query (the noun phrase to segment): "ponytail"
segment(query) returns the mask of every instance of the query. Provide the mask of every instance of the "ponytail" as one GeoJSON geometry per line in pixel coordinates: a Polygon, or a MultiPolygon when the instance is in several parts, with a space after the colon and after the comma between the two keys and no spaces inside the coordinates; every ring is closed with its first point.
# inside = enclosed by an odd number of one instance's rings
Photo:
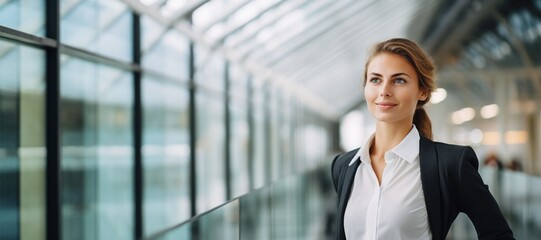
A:
{"type": "Polygon", "coordinates": [[[418,107],[415,111],[413,118],[413,123],[419,131],[421,135],[427,138],[432,140],[433,135],[432,134],[432,128],[430,119],[424,108],[422,106],[418,106],[418,107]]]}

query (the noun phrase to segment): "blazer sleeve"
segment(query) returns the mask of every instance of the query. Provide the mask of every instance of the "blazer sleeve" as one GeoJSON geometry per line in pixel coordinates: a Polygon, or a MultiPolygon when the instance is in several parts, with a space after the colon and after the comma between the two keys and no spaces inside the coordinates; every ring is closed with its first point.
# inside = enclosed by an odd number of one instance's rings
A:
{"type": "Polygon", "coordinates": [[[337,161],[342,154],[339,154],[335,156],[332,162],[331,169],[332,179],[334,187],[336,192],[338,192],[338,186],[340,175],[340,169],[336,163],[337,163],[337,161]]]}
{"type": "Polygon", "coordinates": [[[498,205],[496,201],[484,183],[478,171],[478,159],[473,149],[469,146],[464,148],[460,158],[460,162],[458,176],[458,185],[459,195],[458,204],[461,211],[468,215],[468,216],[473,223],[477,232],[478,239],[514,239],[513,234],[498,205]]]}

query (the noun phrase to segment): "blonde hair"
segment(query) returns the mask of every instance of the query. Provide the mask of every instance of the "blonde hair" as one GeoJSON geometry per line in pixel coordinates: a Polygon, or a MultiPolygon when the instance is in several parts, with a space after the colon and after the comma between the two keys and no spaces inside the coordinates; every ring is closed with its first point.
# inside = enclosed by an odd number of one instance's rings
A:
{"type": "Polygon", "coordinates": [[[413,118],[413,123],[415,124],[421,135],[432,140],[432,128],[430,119],[425,111],[424,106],[431,98],[431,94],[435,88],[435,66],[430,56],[417,44],[410,40],[402,38],[394,38],[379,43],[374,46],[367,60],[365,65],[363,86],[366,85],[367,79],[367,69],[370,62],[374,57],[382,53],[387,53],[401,56],[408,61],[415,70],[419,79],[419,89],[427,95],[426,100],[419,100],[413,118]]]}

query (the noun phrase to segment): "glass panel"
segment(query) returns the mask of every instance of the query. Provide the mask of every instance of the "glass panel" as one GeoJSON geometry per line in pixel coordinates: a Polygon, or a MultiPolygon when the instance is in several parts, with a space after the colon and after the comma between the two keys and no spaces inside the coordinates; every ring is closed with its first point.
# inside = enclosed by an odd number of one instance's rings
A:
{"type": "Polygon", "coordinates": [[[220,94],[216,95],[203,91],[199,91],[196,95],[196,152],[197,194],[197,212],[200,213],[210,209],[226,201],[226,196],[225,173],[226,169],[225,162],[225,113],[224,96],[220,94]]]}
{"type": "Polygon", "coordinates": [[[192,239],[199,240],[214,240],[218,239],[229,240],[240,240],[240,222],[239,224],[240,207],[239,200],[234,200],[200,216],[194,219],[160,235],[152,238],[158,240],[179,240],[177,239],[188,240],[192,239]]]}
{"type": "Polygon", "coordinates": [[[130,62],[132,55],[132,12],[125,4],[118,0],[82,0],[78,1],[70,0],[60,0],[62,14],[61,19],[61,41],[66,44],[81,48],[85,50],[102,54],[109,57],[116,58],[123,61],[130,62]]]}
{"type": "Polygon", "coordinates": [[[266,137],[267,135],[265,109],[265,104],[264,106],[266,92],[264,87],[260,80],[253,81],[253,92],[252,97],[253,105],[252,110],[253,108],[254,134],[253,132],[254,137],[253,142],[254,149],[253,170],[254,188],[260,188],[266,184],[266,179],[268,168],[266,165],[267,161],[266,152],[267,141],[270,140],[266,137]]]}
{"type": "Polygon", "coordinates": [[[275,181],[279,179],[283,176],[282,168],[283,164],[282,152],[280,138],[280,127],[282,120],[281,101],[281,97],[279,89],[275,87],[271,87],[270,100],[268,106],[270,113],[270,131],[268,137],[271,143],[270,147],[271,165],[271,181],[275,181]]]}
{"type": "Polygon", "coordinates": [[[44,36],[45,13],[45,9],[44,5],[45,1],[31,0],[19,0],[17,1],[0,1],[0,25],[10,28],[14,29],[34,35],[40,36],[44,36]]]}
{"type": "Polygon", "coordinates": [[[306,143],[305,145],[306,138],[304,140],[303,127],[307,124],[306,119],[306,111],[303,105],[298,105],[296,111],[297,114],[296,123],[297,126],[294,131],[295,139],[295,147],[296,155],[295,153],[296,165],[296,169],[300,172],[306,171],[305,157],[304,155],[306,143]]]}
{"type": "Polygon", "coordinates": [[[188,39],[180,34],[176,30],[172,30],[165,32],[158,27],[154,21],[147,17],[142,17],[143,54],[142,63],[143,67],[166,75],[176,79],[188,79],[189,77],[188,71],[189,45],[188,39]]]}
{"type": "Polygon", "coordinates": [[[205,214],[203,218],[201,218],[200,223],[200,240],[214,240],[218,239],[229,240],[239,240],[239,230],[240,226],[239,219],[239,200],[234,200],[219,208],[212,211],[212,212],[205,214]]]}
{"type": "Polygon", "coordinates": [[[527,229],[526,230],[527,225],[524,221],[524,217],[527,213],[528,195],[528,176],[524,174],[510,171],[501,171],[499,176],[502,184],[500,191],[500,206],[511,228],[516,239],[528,239],[526,235],[527,229]]]}
{"type": "Polygon", "coordinates": [[[211,52],[205,48],[201,47],[196,47],[196,52],[195,56],[196,64],[196,79],[195,83],[198,85],[203,86],[214,91],[224,92],[225,86],[225,78],[224,80],[225,72],[225,62],[224,58],[218,55],[211,52]]]}
{"type": "Polygon", "coordinates": [[[536,235],[537,237],[541,236],[541,214],[537,214],[541,212],[541,201],[538,200],[541,199],[541,188],[538,187],[541,186],[541,178],[535,177],[531,177],[527,180],[529,180],[528,190],[530,194],[529,208],[527,210],[527,215],[526,222],[528,230],[529,235],[529,239],[534,239],[536,235]]]}
{"type": "Polygon", "coordinates": [[[241,197],[240,202],[241,209],[240,214],[240,222],[241,226],[240,231],[240,239],[246,239],[269,240],[271,237],[271,226],[270,222],[271,218],[270,205],[269,205],[271,197],[270,192],[271,187],[269,186],[251,192],[248,194],[241,197]]]}
{"type": "Polygon", "coordinates": [[[333,228],[335,224],[334,216],[336,212],[336,195],[332,186],[329,170],[330,162],[319,167],[295,176],[284,178],[242,196],[232,201],[191,219],[187,222],[154,237],[151,239],[204,239],[253,239],[264,240],[277,239],[296,240],[331,239],[334,233],[333,228]]]}
{"type": "Polygon", "coordinates": [[[45,134],[45,106],[44,55],[43,51],[6,42],[0,40],[0,171],[0,239],[45,239],[45,233],[45,134]]]}
{"type": "Polygon", "coordinates": [[[288,94],[284,94],[283,102],[281,110],[282,114],[282,119],[279,134],[282,159],[282,172],[286,177],[294,172],[293,160],[293,156],[291,154],[291,147],[292,149],[291,142],[292,136],[291,121],[292,109],[293,105],[291,101],[292,98],[288,94]]]}
{"type": "Polygon", "coordinates": [[[61,148],[62,160],[62,213],[63,239],[133,239],[133,128],[132,124],[133,90],[131,73],[117,69],[63,55],[61,59],[62,65],[61,72],[62,144],[61,148]]]}
{"type": "Polygon", "coordinates": [[[143,96],[143,146],[144,192],[144,232],[146,236],[160,230],[186,220],[190,218],[189,175],[189,128],[188,89],[175,82],[171,82],[146,76],[142,83],[143,96]]]}
{"type": "Polygon", "coordinates": [[[230,101],[230,129],[231,133],[230,140],[230,153],[232,185],[231,188],[233,198],[248,192],[250,188],[249,163],[248,154],[250,131],[248,120],[248,112],[247,97],[248,83],[247,75],[235,65],[230,65],[229,89],[230,101]]]}

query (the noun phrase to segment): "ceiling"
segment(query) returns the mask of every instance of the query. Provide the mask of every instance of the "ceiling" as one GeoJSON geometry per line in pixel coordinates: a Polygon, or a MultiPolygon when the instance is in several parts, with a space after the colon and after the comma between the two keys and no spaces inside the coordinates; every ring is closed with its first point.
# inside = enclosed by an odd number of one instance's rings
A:
{"type": "Polygon", "coordinates": [[[363,99],[361,87],[363,69],[367,51],[374,43],[393,37],[405,37],[419,42],[434,58],[439,68],[439,85],[446,88],[451,96],[446,104],[451,108],[459,108],[467,98],[473,104],[483,104],[495,101],[491,95],[494,89],[492,81],[494,72],[498,76],[525,76],[523,86],[516,89],[532,89],[541,92],[540,65],[532,51],[538,50],[541,33],[541,23],[539,14],[540,0],[524,1],[486,0],[482,1],[460,0],[456,1],[446,0],[437,1],[427,0],[270,0],[193,0],[189,1],[145,0],[121,0],[135,10],[150,16],[162,24],[180,30],[198,43],[224,56],[234,64],[240,65],[257,79],[271,82],[290,92],[310,107],[331,119],[336,119],[360,105],[363,99]],[[513,61],[513,55],[520,63],[511,69],[506,61],[513,61]],[[529,45],[525,43],[531,37],[535,43],[529,45]],[[520,30],[533,32],[522,36],[520,30]],[[500,53],[494,53],[494,49],[501,49],[500,53]],[[501,9],[515,9],[519,16],[511,10],[501,9]],[[526,8],[526,14],[520,12],[526,8]]]}

